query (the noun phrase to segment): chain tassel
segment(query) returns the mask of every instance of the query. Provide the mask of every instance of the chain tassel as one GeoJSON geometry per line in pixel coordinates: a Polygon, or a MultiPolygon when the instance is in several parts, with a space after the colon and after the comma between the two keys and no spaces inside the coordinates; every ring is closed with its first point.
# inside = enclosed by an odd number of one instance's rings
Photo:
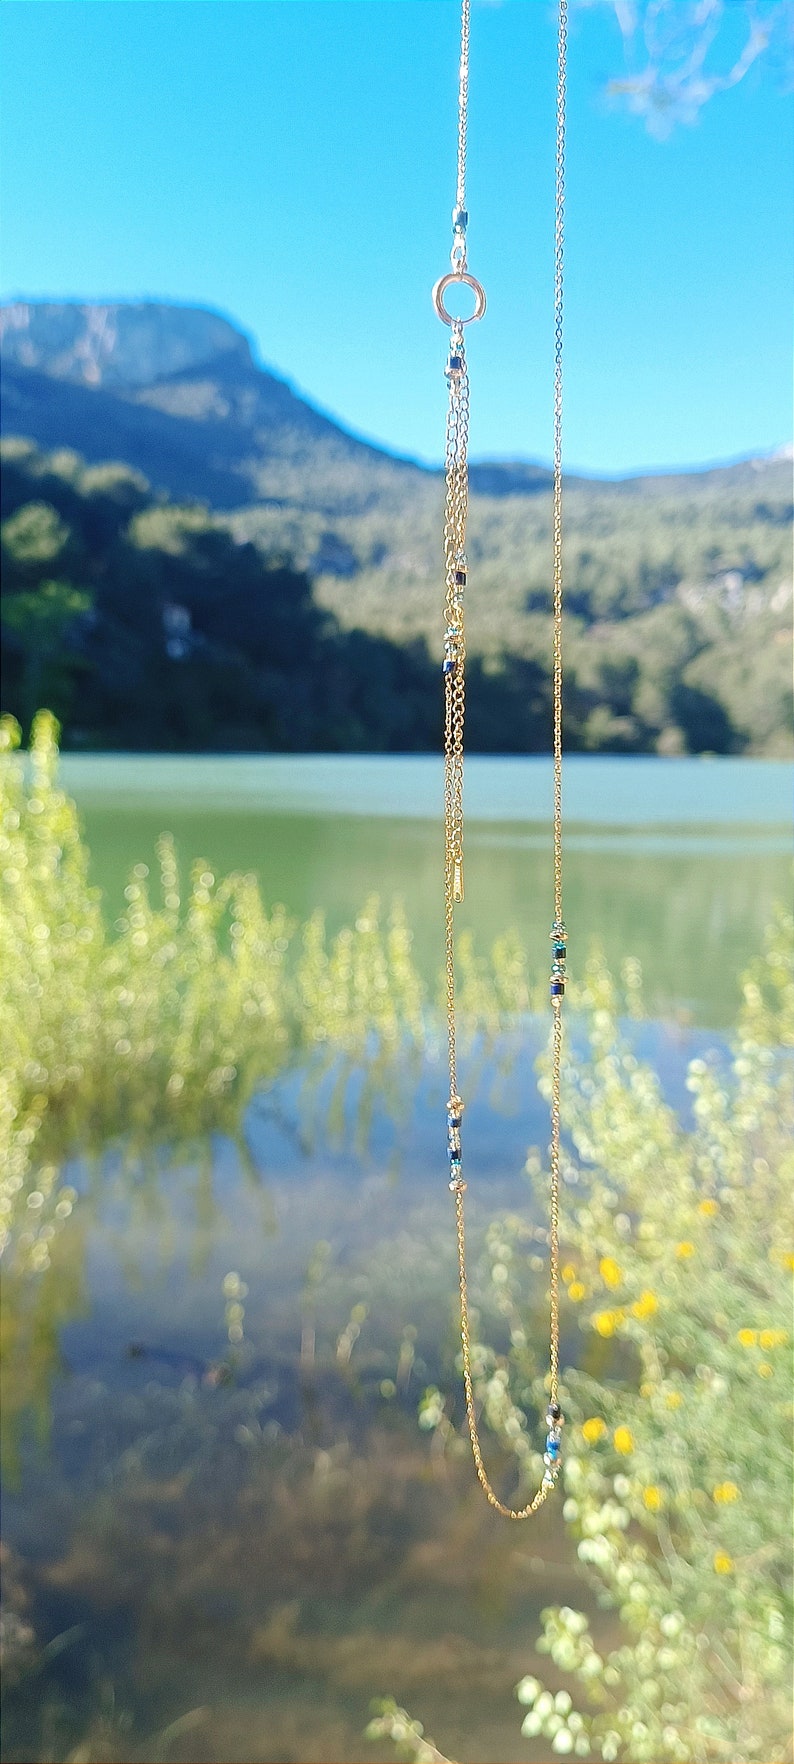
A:
{"type": "Polygon", "coordinates": [[[457,1089],[454,908],[463,898],[463,787],[464,777],[466,529],[468,506],[469,385],[464,328],[471,321],[449,317],[442,300],[451,281],[466,282],[475,292],[475,320],[485,311],[485,292],[467,271],[465,185],[467,126],[470,0],[462,0],[456,205],[453,210],[452,272],[438,282],[432,294],[438,314],[450,327],[450,346],[446,369],[449,392],[445,457],[446,493],[444,527],[445,596],[443,673],[445,696],[444,740],[445,930],[446,988],[450,1089],[447,1110],[449,1186],[454,1198],[459,1274],[462,1357],[467,1422],[477,1477],[492,1508],[510,1520],[523,1520],[537,1511],[554,1487],[559,1473],[563,1418],[559,1401],[559,1216],[562,1007],[566,977],[567,939],[562,910],[562,374],[564,195],[567,24],[567,0],[559,0],[558,25],[554,287],[553,606],[553,792],[554,909],[550,987],[552,1033],[550,1181],[550,1367],[543,1477],[539,1488],[525,1507],[513,1508],[499,1500],[485,1470],[480,1442],[473,1384],[465,1241],[463,1155],[461,1133],[464,1104],[457,1089]]]}

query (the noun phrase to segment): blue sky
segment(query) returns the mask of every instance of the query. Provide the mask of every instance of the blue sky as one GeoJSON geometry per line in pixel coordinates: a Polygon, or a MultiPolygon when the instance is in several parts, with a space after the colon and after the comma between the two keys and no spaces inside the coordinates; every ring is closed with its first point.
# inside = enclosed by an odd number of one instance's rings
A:
{"type": "MultiPolygon", "coordinates": [[[[448,265],[450,209],[454,192],[458,7],[455,0],[7,0],[2,7],[2,295],[49,298],[156,298],[210,305],[235,318],[254,338],[260,357],[350,427],[400,452],[435,461],[443,453],[445,335],[430,306],[430,286],[448,265]]],[[[570,51],[565,454],[569,467],[607,473],[724,459],[777,447],[789,439],[792,287],[790,110],[779,80],[761,64],[664,141],[605,96],[606,83],[625,71],[623,42],[612,7],[597,4],[574,13],[570,51]]],[[[474,3],[469,152],[470,265],[488,290],[487,318],[470,333],[474,456],[548,459],[551,448],[551,307],[555,13],[545,0],[474,3]]],[[[727,66],[743,32],[743,6],[728,4],[717,54],[727,66]]]]}

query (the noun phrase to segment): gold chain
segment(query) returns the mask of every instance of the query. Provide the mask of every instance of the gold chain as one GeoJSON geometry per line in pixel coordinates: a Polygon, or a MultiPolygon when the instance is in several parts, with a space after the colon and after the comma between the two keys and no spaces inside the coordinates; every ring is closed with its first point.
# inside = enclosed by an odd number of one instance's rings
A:
{"type": "Polygon", "coordinates": [[[462,1357],[467,1420],[477,1477],[491,1506],[508,1519],[521,1520],[536,1512],[554,1486],[559,1472],[562,1418],[558,1398],[559,1366],[559,1216],[562,1005],[565,985],[567,944],[562,905],[562,385],[567,0],[558,0],[554,285],[553,548],[553,907],[551,980],[552,1036],[550,1184],[550,1365],[545,1468],[541,1484],[531,1501],[519,1509],[508,1506],[497,1497],[484,1466],[475,1405],[466,1265],[461,1135],[463,1104],[457,1087],[454,907],[463,897],[463,777],[464,773],[466,528],[468,507],[469,388],[464,327],[485,312],[485,296],[480,284],[467,273],[465,187],[468,97],[470,0],[462,0],[456,205],[453,211],[452,270],[436,284],[432,295],[437,312],[452,330],[446,372],[449,388],[445,459],[446,489],[444,532],[445,594],[444,676],[445,698],[444,878],[446,989],[450,1089],[447,1118],[450,1188],[454,1197],[459,1270],[462,1357]],[[446,288],[455,281],[466,283],[475,295],[475,309],[470,320],[450,317],[443,302],[446,288]]]}

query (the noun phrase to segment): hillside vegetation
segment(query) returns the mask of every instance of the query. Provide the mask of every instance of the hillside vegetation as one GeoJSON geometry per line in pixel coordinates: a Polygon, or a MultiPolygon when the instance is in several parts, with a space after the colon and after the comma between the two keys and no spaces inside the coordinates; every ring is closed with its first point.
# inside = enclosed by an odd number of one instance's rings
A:
{"type": "MultiPolygon", "coordinates": [[[[443,475],[353,436],[255,359],[249,341],[231,321],[206,309],[143,303],[12,302],[0,308],[3,374],[5,634],[4,707],[27,725],[38,703],[48,703],[63,724],[65,745],[182,749],[422,751],[439,747],[443,475]]],[[[568,477],[565,498],[565,737],[568,750],[782,755],[790,751],[790,462],[778,456],[707,471],[606,482],[568,477]]],[[[476,752],[547,750],[550,738],[550,473],[538,464],[516,461],[472,465],[467,632],[470,675],[467,745],[476,752]]],[[[439,373],[439,423],[445,390],[439,373]]]]}
{"type": "MultiPolygon", "coordinates": [[[[437,745],[442,713],[441,675],[421,639],[399,644],[360,629],[342,630],[334,615],[317,604],[307,574],[236,539],[202,504],[177,504],[153,495],[144,477],[123,464],[90,466],[69,450],[45,455],[27,441],[2,443],[2,519],[3,595],[2,702],[28,732],[37,707],[45,704],[60,719],[67,748],[190,751],[426,751],[437,745]]],[[[547,686],[537,664],[517,662],[511,672],[492,680],[475,660],[476,711],[472,739],[487,750],[543,745],[548,724],[547,686]]]]}
{"type": "MultiPolygon", "coordinates": [[[[46,453],[27,440],[2,442],[3,708],[28,725],[38,704],[47,703],[63,724],[65,746],[182,750],[422,751],[437,747],[440,723],[438,542],[441,483],[417,472],[423,494],[333,520],[307,508],[251,508],[220,516],[201,504],[172,502],[126,464],[88,465],[68,448],[46,453]]],[[[789,749],[789,594],[785,581],[788,511],[784,462],[768,462],[671,484],[574,485],[567,492],[566,736],[570,750],[784,754],[789,749]]],[[[470,748],[481,751],[539,751],[548,747],[550,716],[549,496],[543,488],[532,494],[472,497],[470,553],[470,748]]]]}
{"type": "MultiPolygon", "coordinates": [[[[612,483],[574,481],[565,495],[566,661],[568,739],[574,747],[622,751],[787,753],[790,747],[790,466],[781,458],[706,473],[612,483]]],[[[442,486],[436,482],[405,505],[335,520],[332,528],[304,510],[246,509],[232,518],[232,530],[269,548],[282,546],[314,568],[317,597],[345,626],[358,625],[401,642],[420,634],[440,654],[438,563],[442,486]]],[[[471,496],[467,640],[491,676],[500,677],[519,664],[537,664],[547,678],[551,652],[551,499],[545,486],[530,494],[471,496]]]]}

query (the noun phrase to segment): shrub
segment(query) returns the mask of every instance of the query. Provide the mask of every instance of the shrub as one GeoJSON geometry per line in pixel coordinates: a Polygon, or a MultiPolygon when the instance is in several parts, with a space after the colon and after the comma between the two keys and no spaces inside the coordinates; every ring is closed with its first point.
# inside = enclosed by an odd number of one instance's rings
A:
{"type": "Polygon", "coordinates": [[[398,1096],[397,1072],[424,1035],[422,988],[411,959],[409,933],[398,909],[383,927],[375,899],[329,945],[319,913],[300,928],[279,905],[266,911],[254,876],[232,875],[218,882],[204,861],[195,862],[184,898],[172,841],[165,835],[158,843],[157,899],[152,898],[148,865],[136,864],[126,891],[127,907],[112,936],[104,925],[99,892],[88,881],[88,857],[74,804],[57,786],[57,727],[48,712],[35,720],[28,763],[17,751],[20,731],[10,718],[0,724],[0,958],[4,983],[0,1026],[0,1246],[33,1270],[47,1268],[51,1238],[75,1205],[76,1193],[61,1176],[64,1158],[93,1152],[120,1135],[133,1145],[189,1141],[212,1130],[238,1134],[247,1099],[298,1057],[308,1060],[307,1082],[332,1066],[338,1074],[331,1111],[338,1127],[352,1068],[365,1069],[359,1108],[364,1125],[376,1093],[398,1096]]]}
{"type": "MultiPolygon", "coordinates": [[[[691,1122],[683,1121],[664,1100],[658,1076],[634,1055],[620,1029],[621,1012],[637,1010],[638,972],[628,963],[623,998],[601,962],[591,961],[582,998],[590,1038],[587,1057],[567,1056],[564,1115],[572,1141],[565,1171],[562,1329],[582,1333],[579,1365],[565,1371],[562,1400],[567,1419],[563,1513],[597,1602],[620,1619],[618,1643],[599,1647],[583,1611],[548,1607],[538,1648],[571,1685],[553,1692],[534,1675],[517,1685],[525,1737],[547,1740],[555,1754],[669,1764],[755,1764],[790,1757],[790,1380],[791,1179],[794,1172],[794,945],[791,920],[780,915],[761,958],[744,980],[732,1055],[690,1061],[691,1122]]],[[[523,1298],[527,1283],[524,1222],[512,1217],[494,1221],[487,1237],[493,1300],[505,1319],[512,1346],[504,1357],[477,1346],[477,1398],[504,1450],[515,1455],[525,1484],[535,1485],[543,1466],[511,1387],[543,1404],[544,1380],[528,1344],[523,1298]]],[[[403,1710],[379,1717],[403,1744],[420,1742],[403,1710]]],[[[529,1171],[546,1193],[541,1158],[534,1153],[529,1171]]]]}
{"type": "MultiPolygon", "coordinates": [[[[657,1075],[633,1053],[621,1029],[621,1013],[640,1011],[637,965],[627,964],[622,995],[600,960],[591,961],[579,998],[590,1048],[567,1056],[562,1337],[580,1330],[583,1348],[565,1374],[564,1515],[597,1601],[620,1620],[619,1642],[603,1648],[582,1611],[549,1607],[538,1646],[571,1684],[553,1691],[528,1674],[517,1687],[525,1737],[547,1739],[555,1753],[659,1764],[772,1764],[789,1756],[789,1676],[787,1660],[789,1471],[787,1453],[791,1177],[794,1173],[794,944],[791,920],[781,914],[744,986],[732,1053],[689,1062],[690,1121],[666,1104],[657,1075]]],[[[402,1061],[421,1049],[429,1020],[400,914],[382,929],[375,901],[328,947],[319,917],[300,930],[279,906],[266,913],[253,877],[215,878],[199,860],[183,903],[172,844],[159,842],[159,898],[152,902],[146,865],[135,866],[114,938],[106,932],[74,806],[57,787],[56,726],[41,713],[26,764],[14,723],[3,723],[0,956],[5,985],[0,1031],[0,1228],[18,1278],[48,1269],[51,1240],[78,1198],[62,1177],[62,1160],[123,1135],[134,1144],[179,1140],[238,1125],[248,1096],[299,1056],[338,1075],[332,1113],[339,1124],[352,1067],[364,1067],[362,1131],[376,1090],[398,1097],[402,1061]]],[[[502,1356],[474,1343],[477,1393],[485,1418],[529,1485],[543,1472],[521,1404],[545,1404],[543,1372],[529,1345],[523,1294],[538,1259],[528,1226],[512,1215],[493,1221],[487,1236],[491,1295],[511,1345],[502,1356]]],[[[464,946],[461,993],[470,1023],[493,1035],[532,1000],[523,951],[508,937],[486,965],[464,946]]],[[[370,1732],[393,1737],[416,1759],[444,1759],[413,1717],[387,1702],[370,1732]]],[[[443,1403],[425,1404],[421,1425],[450,1427],[443,1403]]],[[[533,1153],[528,1170],[546,1194],[543,1161],[533,1153]]]]}

